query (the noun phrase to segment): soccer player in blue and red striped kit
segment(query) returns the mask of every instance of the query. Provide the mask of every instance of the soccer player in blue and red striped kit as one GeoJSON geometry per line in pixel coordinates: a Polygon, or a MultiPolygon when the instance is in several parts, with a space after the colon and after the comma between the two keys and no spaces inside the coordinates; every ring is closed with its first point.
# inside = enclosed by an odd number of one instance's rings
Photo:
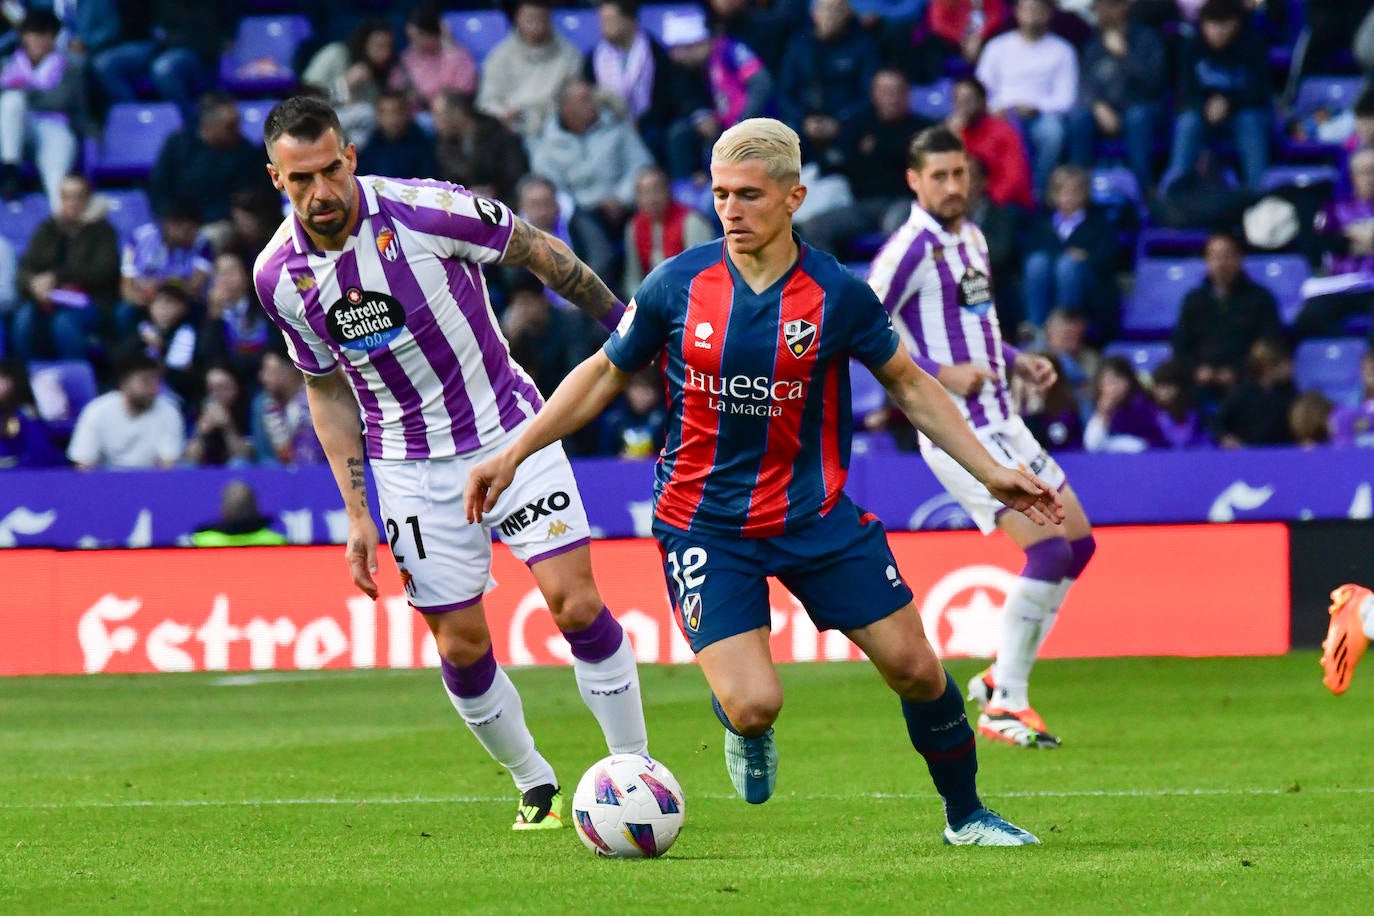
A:
{"type": "Polygon", "coordinates": [[[900,699],[908,732],[944,801],[949,844],[1022,845],[1039,841],[981,805],[976,788],[976,748],[960,692],[926,639],[909,587],[903,582],[880,521],[853,504],[842,492],[850,453],[849,359],[854,355],[874,372],[909,418],[1003,501],[1041,524],[1058,524],[1063,510],[1053,489],[1024,470],[1001,467],[978,442],[943,388],[912,362],[875,294],[828,255],[806,245],[792,232],[792,216],[805,198],[797,134],[773,119],[749,119],[724,132],[712,150],[714,203],[727,237],[688,250],[651,272],[603,350],[575,369],[513,444],[472,468],[464,497],[470,521],[492,508],[525,458],[588,423],[621,392],[635,371],[662,353],[670,414],[667,442],[657,467],[654,532],[662,550],[671,605],[713,692],[713,709],[724,726],[726,766],[734,787],[749,803],[764,803],[774,791],[778,760],[772,727],[783,705],[782,689],[769,651],[770,611],[766,578],[772,575],[794,593],[819,629],[839,629],[864,651],[900,699]]]}

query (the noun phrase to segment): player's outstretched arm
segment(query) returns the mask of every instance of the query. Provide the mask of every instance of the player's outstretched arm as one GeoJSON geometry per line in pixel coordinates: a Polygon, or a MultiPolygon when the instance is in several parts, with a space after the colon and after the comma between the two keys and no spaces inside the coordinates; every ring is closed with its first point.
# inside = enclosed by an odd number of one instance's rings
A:
{"type": "Polygon", "coordinates": [[[324,376],[306,375],[306,390],[313,424],[329,463],[348,514],[349,526],[345,553],[353,581],[360,590],[375,599],[380,593],[373,577],[377,571],[377,551],[379,535],[368,508],[363,453],[359,427],[358,403],[341,369],[324,376]]]}
{"type": "Polygon", "coordinates": [[[486,512],[491,511],[501,493],[509,486],[520,463],[530,455],[580,429],[597,416],[626,388],[631,376],[615,367],[603,351],[598,351],[578,366],[566,377],[536,416],[509,447],[476,465],[470,471],[464,494],[466,517],[470,523],[480,522],[486,512]]]}
{"type": "Polygon", "coordinates": [[[1064,519],[1064,510],[1058,495],[1050,486],[1024,470],[1008,468],[997,463],[973,434],[966,421],[942,385],[914,363],[904,348],[899,348],[890,360],[875,371],[875,375],[911,422],[983,484],[995,498],[1039,524],[1058,523],[1064,519]]]}
{"type": "Polygon", "coordinates": [[[532,272],[548,287],[608,328],[613,330],[625,308],[597,274],[587,265],[561,240],[515,216],[512,233],[502,260],[503,264],[524,267],[532,272]]]}

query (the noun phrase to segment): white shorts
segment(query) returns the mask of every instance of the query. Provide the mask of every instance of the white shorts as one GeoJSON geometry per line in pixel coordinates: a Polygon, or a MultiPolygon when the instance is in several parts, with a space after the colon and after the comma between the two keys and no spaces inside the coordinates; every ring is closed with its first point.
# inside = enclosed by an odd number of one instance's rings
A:
{"type": "Polygon", "coordinates": [[[467,523],[462,500],[470,467],[506,445],[506,441],[477,453],[444,459],[371,460],[384,526],[381,535],[389,544],[411,604],[423,613],[440,613],[472,605],[497,584],[490,573],[493,530],[517,558],[530,565],[587,544],[591,533],[572,469],[559,442],[532,454],[518,469],[512,483],[479,525],[467,523]]]}
{"type": "MultiPolygon", "coordinates": [[[[1062,469],[1033,436],[1020,417],[1015,417],[993,428],[974,429],[975,435],[996,461],[1007,467],[1026,469],[1057,491],[1066,484],[1066,477],[1062,469]]],[[[991,495],[988,490],[950,456],[923,437],[921,448],[923,457],[937,479],[960,504],[983,533],[988,534],[996,530],[996,518],[1007,507],[991,495]]]]}

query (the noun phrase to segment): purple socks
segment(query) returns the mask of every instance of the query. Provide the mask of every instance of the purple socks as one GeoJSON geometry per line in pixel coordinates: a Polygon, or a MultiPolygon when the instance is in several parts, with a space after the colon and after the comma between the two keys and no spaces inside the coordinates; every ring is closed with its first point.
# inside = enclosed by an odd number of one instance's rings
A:
{"type": "Polygon", "coordinates": [[[492,687],[498,667],[491,646],[474,665],[459,668],[441,656],[441,676],[448,691],[456,697],[473,698],[484,695],[492,687]]]}
{"type": "Polygon", "coordinates": [[[570,645],[573,656],[579,660],[590,663],[596,663],[604,660],[614,654],[620,647],[624,638],[624,630],[604,605],[600,612],[591,625],[584,629],[573,631],[563,631],[563,635],[570,645]]]}

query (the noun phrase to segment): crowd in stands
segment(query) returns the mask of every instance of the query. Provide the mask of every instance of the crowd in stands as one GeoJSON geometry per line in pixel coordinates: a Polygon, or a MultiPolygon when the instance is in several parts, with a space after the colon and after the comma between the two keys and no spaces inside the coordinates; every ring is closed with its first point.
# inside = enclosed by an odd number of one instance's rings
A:
{"type": "MultiPolygon", "coordinates": [[[[1285,444],[1374,446],[1374,357],[1366,343],[1374,314],[1374,88],[1374,0],[705,0],[638,6],[634,0],[469,2],[276,0],[124,3],[117,0],[8,0],[0,15],[0,467],[71,464],[82,468],[322,462],[301,380],[255,298],[250,267],[285,212],[265,173],[259,124],[275,100],[303,91],[330,99],[358,149],[361,173],[440,178],[505,201],[526,220],[564,240],[625,298],[657,263],[718,234],[707,173],[710,146],[723,128],[757,114],[782,118],[801,135],[809,197],[797,220],[800,234],[860,272],[910,208],[905,149],[919,130],[942,120],[962,135],[975,164],[969,212],[988,238],[1003,334],[1054,359],[1061,379],[1048,393],[1016,392],[1035,431],[1050,448],[1109,452],[1285,444]],[[146,162],[129,153],[154,137],[146,162]]],[[[490,268],[487,282],[513,354],[546,394],[602,340],[600,328],[521,271],[490,268]]],[[[651,371],[593,428],[569,445],[574,454],[654,456],[665,429],[660,390],[651,371]]],[[[871,445],[912,442],[890,411],[877,408],[859,418],[871,445]]]]}

